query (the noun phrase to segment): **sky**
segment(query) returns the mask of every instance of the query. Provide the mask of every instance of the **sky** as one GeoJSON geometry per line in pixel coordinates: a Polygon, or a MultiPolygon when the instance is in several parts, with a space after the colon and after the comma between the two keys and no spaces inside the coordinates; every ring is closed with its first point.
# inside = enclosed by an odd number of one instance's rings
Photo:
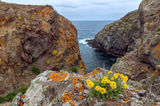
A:
{"type": "Polygon", "coordinates": [[[135,10],[136,8],[137,10],[139,5],[142,0],[1,0],[5,2],[6,2],[22,4],[27,4],[40,5],[44,5],[49,4],[47,5],[52,5],[56,11],[70,20],[115,20],[119,19],[129,12],[135,10]]]}

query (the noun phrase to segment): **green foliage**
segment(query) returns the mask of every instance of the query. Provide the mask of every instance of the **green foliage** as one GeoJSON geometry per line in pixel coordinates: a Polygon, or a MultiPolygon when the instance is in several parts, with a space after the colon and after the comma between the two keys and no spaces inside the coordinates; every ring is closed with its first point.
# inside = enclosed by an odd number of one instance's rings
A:
{"type": "Polygon", "coordinates": [[[39,73],[40,75],[40,69],[38,67],[34,66],[33,65],[32,70],[33,73],[38,75],[39,73]]]}
{"type": "Polygon", "coordinates": [[[154,16],[156,14],[153,13],[151,14],[150,15],[150,16],[154,16]]]}
{"type": "Polygon", "coordinates": [[[12,93],[8,93],[8,94],[5,98],[6,101],[10,101],[10,103],[17,94],[16,92],[10,92],[12,93]]]}
{"type": "Polygon", "coordinates": [[[23,94],[25,94],[28,88],[28,87],[23,86],[23,87],[19,89],[19,93],[20,92],[23,94]]]}
{"type": "Polygon", "coordinates": [[[9,94],[5,97],[0,97],[0,103],[4,102],[5,101],[10,101],[11,102],[15,96],[20,92],[23,94],[25,94],[28,88],[23,86],[24,87],[20,88],[18,93],[17,92],[13,92],[7,93],[9,94]]]}
{"type": "Polygon", "coordinates": [[[34,62],[38,61],[38,57],[33,57],[32,60],[32,62],[34,62]]]}
{"type": "Polygon", "coordinates": [[[100,99],[107,100],[110,98],[112,98],[118,100],[119,98],[119,94],[123,94],[122,93],[123,90],[128,88],[128,85],[126,83],[128,79],[128,77],[127,76],[123,76],[123,74],[119,75],[121,74],[117,73],[112,76],[111,74],[108,74],[104,77],[97,80],[93,80],[93,83],[92,81],[88,79],[86,82],[88,85],[90,89],[90,96],[92,97],[96,97],[100,99]]]}
{"type": "Polygon", "coordinates": [[[5,97],[0,97],[0,103],[1,103],[5,101],[5,97]]]}
{"type": "Polygon", "coordinates": [[[78,72],[78,68],[77,67],[73,67],[72,69],[72,73],[73,72],[77,73],[78,72]]]}
{"type": "Polygon", "coordinates": [[[158,30],[156,31],[160,31],[160,27],[156,29],[158,30]]]}

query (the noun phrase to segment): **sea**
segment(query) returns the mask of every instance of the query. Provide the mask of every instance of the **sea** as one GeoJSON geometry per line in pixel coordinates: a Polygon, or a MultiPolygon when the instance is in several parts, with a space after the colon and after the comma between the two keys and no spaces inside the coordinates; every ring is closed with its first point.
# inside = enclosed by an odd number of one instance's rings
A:
{"type": "Polygon", "coordinates": [[[111,66],[115,63],[117,58],[116,57],[104,54],[103,52],[90,47],[87,43],[86,40],[94,39],[95,35],[106,25],[111,23],[113,21],[72,21],[72,22],[77,29],[78,31],[78,38],[80,50],[82,57],[83,60],[86,66],[87,72],[91,72],[92,71],[96,68],[98,67],[102,67],[107,69],[109,70],[111,66]]]}

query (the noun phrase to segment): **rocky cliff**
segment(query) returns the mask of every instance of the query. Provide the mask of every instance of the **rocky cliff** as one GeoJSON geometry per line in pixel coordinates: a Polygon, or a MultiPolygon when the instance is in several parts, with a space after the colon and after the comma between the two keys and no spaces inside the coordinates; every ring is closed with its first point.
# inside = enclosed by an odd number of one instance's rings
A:
{"type": "Polygon", "coordinates": [[[160,50],[160,41],[159,43],[160,35],[160,1],[156,0],[143,0],[140,5],[138,11],[135,11],[128,14],[126,16],[118,21],[106,26],[105,27],[102,31],[97,34],[94,40],[88,42],[92,45],[92,46],[103,50],[108,54],[116,55],[120,56],[124,55],[124,57],[117,59],[117,62],[112,66],[111,70],[115,72],[119,72],[128,75],[131,79],[139,81],[142,83],[144,88],[151,92],[153,92],[158,95],[160,95],[160,88],[159,90],[160,82],[160,50]],[[124,25],[119,24],[119,22],[126,23],[129,25],[133,22],[135,26],[135,28],[133,27],[126,27],[125,23],[124,25]],[[130,22],[125,21],[122,21],[126,18],[125,17],[129,17],[130,22]],[[129,28],[131,30],[129,31],[125,31],[129,28]],[[121,29],[120,28],[122,29],[117,31],[117,29],[121,29]],[[133,49],[127,49],[129,48],[127,47],[131,48],[133,49]]]}
{"type": "Polygon", "coordinates": [[[29,85],[31,79],[35,78],[37,74],[41,73],[47,69],[51,69],[57,71],[64,69],[70,71],[74,68],[74,70],[79,71],[80,74],[85,73],[85,66],[81,58],[81,55],[79,49],[77,37],[77,31],[71,22],[62,16],[57,13],[52,7],[47,5],[43,6],[23,5],[11,4],[0,2],[0,87],[0,96],[4,96],[8,93],[19,89],[20,87],[29,85]]]}
{"type": "Polygon", "coordinates": [[[93,47],[101,50],[108,54],[116,56],[122,56],[127,52],[129,52],[133,50],[135,46],[136,42],[136,39],[139,38],[140,24],[139,20],[138,19],[139,15],[137,10],[136,10],[129,13],[125,16],[119,20],[110,24],[105,26],[96,36],[95,39],[91,40],[88,40],[88,44],[93,47]]]}

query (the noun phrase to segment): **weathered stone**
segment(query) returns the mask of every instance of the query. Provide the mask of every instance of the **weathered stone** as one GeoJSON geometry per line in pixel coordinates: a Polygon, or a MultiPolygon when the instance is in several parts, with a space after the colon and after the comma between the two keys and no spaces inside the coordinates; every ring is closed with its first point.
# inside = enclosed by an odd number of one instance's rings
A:
{"type": "Polygon", "coordinates": [[[77,31],[71,22],[59,14],[49,5],[43,6],[22,5],[5,3],[0,1],[0,55],[0,77],[2,74],[4,81],[0,81],[1,86],[0,90],[4,88],[8,88],[8,85],[11,85],[12,89],[11,90],[7,89],[3,90],[5,91],[4,95],[0,94],[0,97],[5,96],[10,92],[17,90],[22,86],[27,86],[30,84],[30,80],[36,77],[35,73],[39,74],[45,70],[50,69],[57,71],[63,69],[71,71],[73,67],[77,67],[79,73],[85,73],[85,66],[81,58],[81,57],[78,45],[77,35],[77,31]]]}
{"type": "Polygon", "coordinates": [[[3,81],[3,77],[0,76],[0,82],[3,81]]]}
{"type": "Polygon", "coordinates": [[[138,19],[139,15],[137,10],[129,13],[125,16],[119,20],[114,22],[110,24],[105,26],[96,36],[94,40],[90,40],[89,39],[88,44],[95,48],[102,50],[106,53],[111,55],[118,56],[122,56],[127,52],[129,52],[133,50],[136,45],[136,39],[139,38],[139,34],[140,24],[138,19]]]}

